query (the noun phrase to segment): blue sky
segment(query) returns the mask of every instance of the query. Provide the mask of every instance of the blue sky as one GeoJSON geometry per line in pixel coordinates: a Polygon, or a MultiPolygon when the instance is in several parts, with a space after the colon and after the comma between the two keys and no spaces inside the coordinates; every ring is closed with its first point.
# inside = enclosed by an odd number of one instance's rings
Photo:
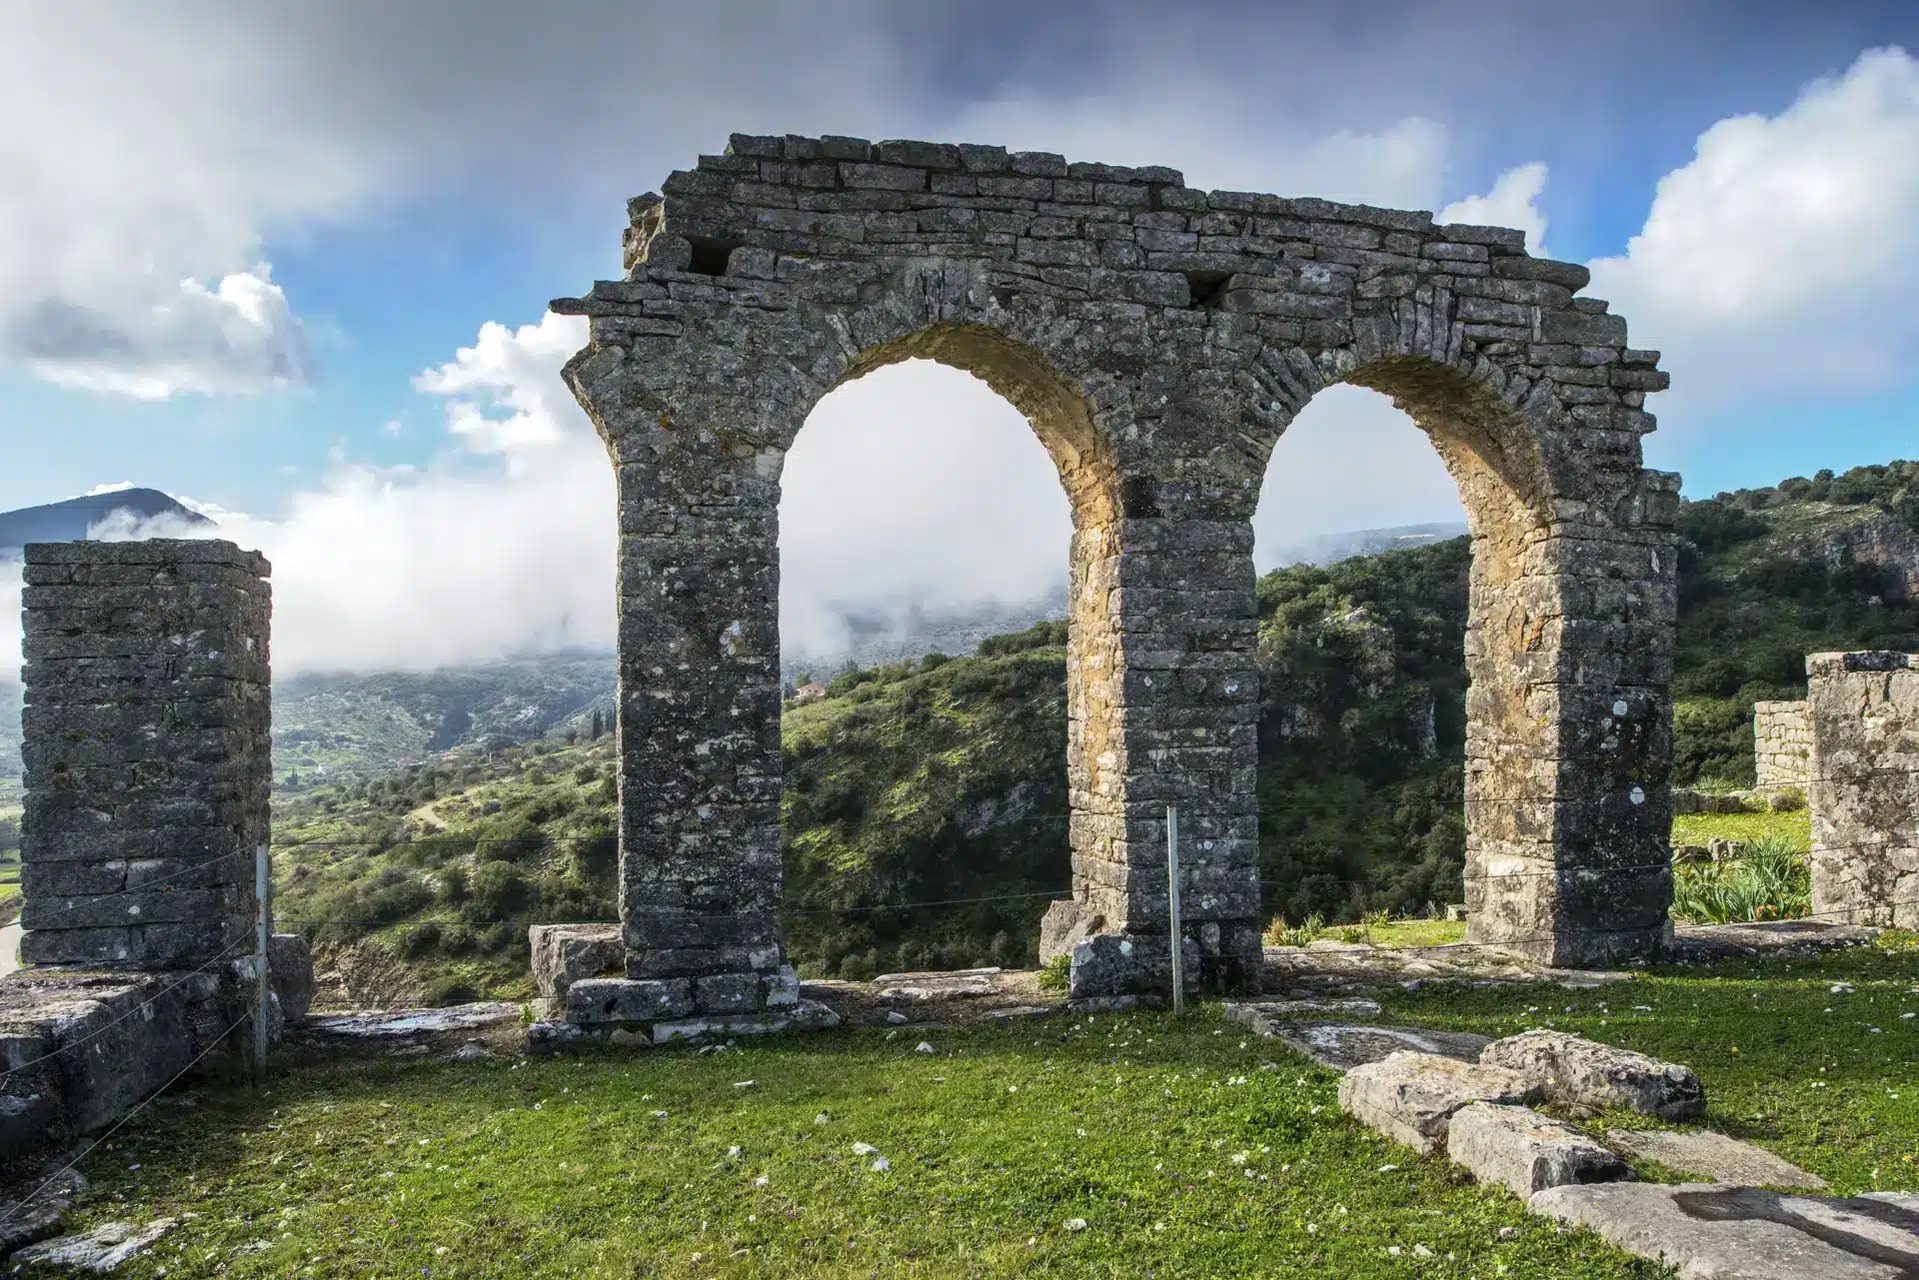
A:
{"type": "MultiPolygon", "coordinates": [[[[1674,374],[1647,460],[1684,473],[1690,495],[1919,452],[1919,62],[1919,7],[1909,3],[1323,4],[504,4],[261,6],[207,0],[175,6],[26,4],[0,14],[0,95],[15,126],[1,153],[0,332],[0,509],[130,480],[215,505],[278,559],[286,653],[303,663],[429,662],[553,639],[595,639],[609,623],[610,487],[554,372],[574,334],[543,305],[616,271],[623,203],[735,130],[961,138],[1185,169],[1190,182],[1496,215],[1539,232],[1552,256],[1595,264],[1595,284],[1674,374]],[[391,620],[424,594],[432,616],[391,620]]],[[[788,463],[788,608],[827,643],[833,609],[860,594],[954,602],[1043,590],[1063,564],[1064,509],[1037,447],[1009,411],[943,372],[919,370],[840,390],[788,463]],[[937,493],[912,490],[911,472],[942,474],[937,493]]],[[[1458,508],[1430,450],[1380,405],[1350,394],[1311,407],[1279,451],[1260,534],[1268,545],[1320,529],[1449,517],[1458,508]]]]}

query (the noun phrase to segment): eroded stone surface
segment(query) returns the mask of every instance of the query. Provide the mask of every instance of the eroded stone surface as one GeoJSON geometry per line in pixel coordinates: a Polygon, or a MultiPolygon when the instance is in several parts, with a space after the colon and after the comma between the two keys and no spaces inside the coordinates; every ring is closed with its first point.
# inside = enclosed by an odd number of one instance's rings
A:
{"type": "Polygon", "coordinates": [[[1379,1062],[1402,1051],[1443,1056],[1465,1062],[1476,1062],[1491,1038],[1473,1033],[1363,1024],[1273,1021],[1271,1035],[1324,1066],[1346,1073],[1357,1066],[1379,1062]]]}
{"type": "Polygon", "coordinates": [[[1516,1073],[1429,1053],[1400,1051],[1377,1062],[1361,1064],[1349,1070],[1338,1085],[1339,1106],[1364,1124],[1425,1154],[1435,1154],[1445,1148],[1451,1115],[1473,1102],[1521,1104],[1537,1100],[1538,1089],[1516,1073]]]}
{"type": "Polygon", "coordinates": [[[1495,1041],[1483,1051],[1480,1062],[1509,1069],[1535,1083],[1549,1100],[1592,1112],[1615,1105],[1670,1120],[1692,1119],[1705,1111],[1705,1092],[1692,1068],[1558,1031],[1536,1030],[1495,1041]]]}
{"type": "Polygon", "coordinates": [[[509,1002],[478,1002],[444,1008],[403,1010],[345,1011],[310,1019],[305,1030],[316,1037],[339,1037],[351,1039],[376,1039],[399,1038],[481,1028],[520,1019],[520,1006],[509,1002]]]}
{"type": "Polygon", "coordinates": [[[1538,1192],[1528,1201],[1532,1212],[1587,1226],[1626,1251],[1673,1265],[1683,1280],[1908,1280],[1919,1271],[1919,1195],[1880,1194],[1833,1200],[1788,1195],[1753,1188],[1692,1184],[1677,1186],[1625,1182],[1608,1184],[1554,1187],[1538,1192]]]}
{"type": "Polygon", "coordinates": [[[122,1263],[146,1251],[173,1227],[174,1219],[162,1218],[143,1225],[115,1222],[103,1224],[86,1233],[52,1238],[16,1251],[9,1260],[16,1264],[37,1264],[68,1267],[97,1272],[113,1271],[122,1263]]]}
{"type": "Polygon", "coordinates": [[[1500,1184],[1524,1198],[1551,1186],[1616,1181],[1631,1176],[1627,1163],[1606,1147],[1575,1130],[1526,1107],[1470,1103],[1452,1114],[1447,1124],[1446,1153],[1450,1159],[1469,1170],[1479,1181],[1500,1184]]]}
{"type": "Polygon", "coordinates": [[[52,1237],[57,1233],[60,1221],[85,1189],[85,1178],[75,1170],[65,1169],[45,1178],[19,1170],[26,1180],[15,1198],[0,1197],[0,1259],[21,1246],[52,1237]]]}
{"type": "Polygon", "coordinates": [[[1052,903],[1041,920],[1038,958],[1042,966],[1063,955],[1069,956],[1076,945],[1099,932],[1104,923],[1104,917],[1069,899],[1052,903]]]}
{"type": "Polygon", "coordinates": [[[1606,1134],[1608,1143],[1629,1154],[1655,1161],[1680,1172],[1707,1177],[1721,1184],[1789,1187],[1797,1189],[1824,1190],[1828,1183],[1763,1148],[1708,1130],[1612,1130],[1606,1134]]]}
{"type": "Polygon", "coordinates": [[[702,1037],[769,1034],[787,1030],[820,1030],[838,1026],[841,1020],[838,1014],[824,1005],[811,1000],[800,1000],[796,1005],[783,1009],[736,1015],[704,1015],[690,1018],[657,1022],[652,1025],[651,1032],[653,1044],[666,1044],[676,1040],[688,1040],[702,1037]]]}
{"type": "Polygon", "coordinates": [[[618,924],[556,924],[530,926],[529,937],[534,985],[539,997],[563,1007],[569,987],[581,979],[625,974],[625,949],[618,924]]]}
{"type": "Polygon", "coordinates": [[[930,358],[978,375],[1021,410],[1052,457],[1074,510],[1067,707],[1074,898],[1104,931],[1074,945],[1073,995],[1158,992],[1169,986],[1164,805],[1178,805],[1186,850],[1183,929],[1204,975],[1246,992],[1260,985],[1255,620],[1250,525],[1268,455],[1296,413],[1324,386],[1348,382],[1389,394],[1426,431],[1457,483],[1477,534],[1470,587],[1466,892],[1472,937],[1565,965],[1650,956],[1667,938],[1670,712],[1677,478],[1643,469],[1644,397],[1667,380],[1601,301],[1577,297],[1586,269],[1527,257],[1519,231],[1434,224],[1430,214],[1187,187],[1177,170],[1093,165],[985,146],[742,135],[629,205],[625,276],[553,307],[591,318],[591,340],[565,373],[615,458],[620,508],[621,902],[631,978],[774,970],[781,861],[777,511],[784,458],[812,407],[835,385],[903,358],[930,358]],[[1082,950],[1111,934],[1135,942],[1130,952],[1082,950]]]}

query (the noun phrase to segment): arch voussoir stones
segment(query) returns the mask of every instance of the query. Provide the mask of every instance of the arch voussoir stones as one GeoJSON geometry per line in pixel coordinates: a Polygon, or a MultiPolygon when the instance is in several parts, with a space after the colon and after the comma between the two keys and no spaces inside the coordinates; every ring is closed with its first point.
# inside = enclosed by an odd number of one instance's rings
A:
{"type": "Polygon", "coordinates": [[[1466,792],[1470,937],[1564,965],[1649,957],[1667,938],[1670,708],[1677,477],[1643,468],[1644,398],[1667,380],[1602,301],[1581,297],[1586,268],[1528,257],[1518,230],[1434,225],[1431,214],[1187,187],[1177,170],[1084,164],[986,146],[742,135],[631,204],[624,278],[552,306],[591,318],[591,342],[567,367],[567,379],[606,440],[619,476],[621,914],[629,980],[678,984],[646,995],[702,1016],[763,1012],[792,993],[774,915],[781,883],[777,501],[784,454],[821,395],[876,366],[920,356],[975,372],[1024,412],[1055,462],[1074,513],[1068,690],[1073,869],[1074,991],[1084,995],[1162,989],[1170,978],[1164,811],[1180,810],[1187,977],[1244,989],[1259,983],[1258,683],[1251,522],[1267,460],[1293,416],[1324,386],[1347,381],[1387,393],[1425,431],[1458,483],[1473,533],[1466,792]]]}

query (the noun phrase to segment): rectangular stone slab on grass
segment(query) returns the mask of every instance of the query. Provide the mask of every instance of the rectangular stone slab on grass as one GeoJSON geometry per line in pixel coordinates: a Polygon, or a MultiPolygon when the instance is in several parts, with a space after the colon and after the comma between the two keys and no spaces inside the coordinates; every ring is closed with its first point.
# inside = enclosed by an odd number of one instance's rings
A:
{"type": "Polygon", "coordinates": [[[1498,1067],[1487,1067],[1436,1054],[1401,1051],[1377,1062],[1355,1066],[1340,1083],[1337,1096],[1341,1109],[1372,1128],[1429,1156],[1445,1147],[1450,1116],[1473,1102],[1521,1104],[1536,1100],[1538,1089],[1518,1074],[1498,1067]]]}
{"type": "Polygon", "coordinates": [[[1448,1123],[1446,1150],[1450,1159],[1469,1170],[1480,1182],[1501,1184],[1523,1198],[1551,1186],[1617,1181],[1632,1176],[1626,1162],[1603,1145],[1573,1129],[1525,1107],[1472,1103],[1454,1112],[1448,1123]]]}
{"type": "Polygon", "coordinates": [[[1472,1033],[1436,1031],[1419,1028],[1322,1022],[1298,1022],[1272,1021],[1270,1034],[1319,1064],[1344,1073],[1363,1064],[1376,1063],[1400,1051],[1438,1055],[1466,1062],[1476,1062],[1491,1038],[1472,1033]]]}
{"type": "Polygon", "coordinates": [[[1609,1130],[1606,1136],[1609,1144],[1634,1156],[1650,1160],[1689,1174],[1706,1176],[1721,1184],[1788,1187],[1823,1191],[1829,1185],[1822,1179],[1760,1147],[1708,1130],[1679,1131],[1661,1130],[1609,1130]]]}
{"type": "Polygon", "coordinates": [[[1919,1195],[1877,1194],[1842,1200],[1795,1196],[1755,1188],[1694,1184],[1677,1186],[1625,1182],[1548,1188],[1530,1197],[1530,1212],[1587,1226],[1615,1245],[1641,1257],[1666,1261],[1683,1280],[1908,1280],[1919,1271],[1919,1195]]]}
{"type": "Polygon", "coordinates": [[[1565,1032],[1537,1029],[1490,1043],[1481,1056],[1481,1062],[1511,1069],[1537,1082],[1551,1101],[1594,1111],[1615,1105],[1670,1120],[1693,1119],[1707,1106],[1703,1087],[1690,1067],[1661,1061],[1643,1054],[1591,1041],[1565,1032]]]}

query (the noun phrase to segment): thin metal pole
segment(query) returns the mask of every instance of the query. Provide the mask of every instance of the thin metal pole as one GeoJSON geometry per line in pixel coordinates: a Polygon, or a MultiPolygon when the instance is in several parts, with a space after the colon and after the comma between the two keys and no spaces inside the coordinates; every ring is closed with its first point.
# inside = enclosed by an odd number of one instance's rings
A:
{"type": "Polygon", "coordinates": [[[268,845],[263,844],[256,847],[256,908],[255,913],[256,935],[256,1006],[254,1020],[253,1055],[253,1073],[256,1086],[264,1080],[268,1040],[269,965],[268,959],[270,878],[268,845]]]}
{"type": "Polygon", "coordinates": [[[1169,882],[1170,955],[1172,975],[1172,1001],[1175,1014],[1182,1014],[1184,1009],[1181,906],[1180,901],[1180,873],[1178,847],[1178,815],[1176,806],[1167,806],[1167,858],[1169,882]]]}

